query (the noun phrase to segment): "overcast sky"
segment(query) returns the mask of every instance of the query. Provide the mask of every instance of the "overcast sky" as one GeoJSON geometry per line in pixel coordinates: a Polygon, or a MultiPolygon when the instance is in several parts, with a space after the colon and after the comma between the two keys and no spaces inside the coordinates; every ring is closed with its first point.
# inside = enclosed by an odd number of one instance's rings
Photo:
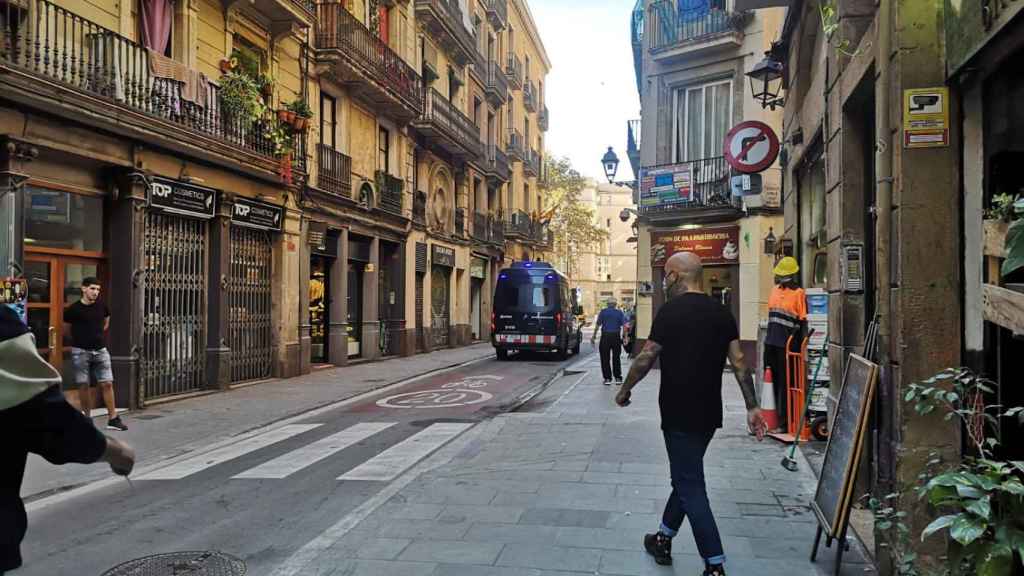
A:
{"type": "Polygon", "coordinates": [[[600,158],[611,145],[621,160],[615,180],[632,180],[632,173],[626,153],[626,121],[639,117],[640,107],[633,68],[630,38],[630,19],[635,0],[529,0],[530,7],[553,67],[545,83],[546,101],[551,117],[546,142],[547,150],[555,155],[569,157],[576,169],[585,175],[597,179],[604,179],[600,158]]]}

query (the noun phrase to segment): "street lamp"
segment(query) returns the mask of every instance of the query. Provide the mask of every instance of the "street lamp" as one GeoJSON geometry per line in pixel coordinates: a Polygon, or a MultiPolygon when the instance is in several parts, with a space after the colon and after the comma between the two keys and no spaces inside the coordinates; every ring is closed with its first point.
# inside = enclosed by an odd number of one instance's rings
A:
{"type": "Polygon", "coordinates": [[[782,86],[783,72],[784,68],[782,63],[772,57],[771,52],[767,51],[763,59],[752,68],[746,75],[749,79],[753,98],[761,103],[763,109],[769,108],[773,110],[784,105],[784,98],[779,96],[782,86]]]}
{"type": "Polygon", "coordinates": [[[774,255],[776,250],[777,243],[777,239],[773,233],[773,229],[774,228],[770,227],[768,235],[763,239],[764,247],[763,251],[765,255],[774,255]]]}
{"type": "Polygon", "coordinates": [[[613,149],[613,147],[609,146],[607,151],[602,158],[602,162],[607,179],[610,184],[614,182],[614,178],[617,171],[619,160],[613,149]]]}

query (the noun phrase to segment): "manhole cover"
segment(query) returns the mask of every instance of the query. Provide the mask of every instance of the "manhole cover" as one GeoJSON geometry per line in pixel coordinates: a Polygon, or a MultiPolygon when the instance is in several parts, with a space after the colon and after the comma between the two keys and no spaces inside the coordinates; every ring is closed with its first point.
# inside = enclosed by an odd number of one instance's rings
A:
{"type": "Polygon", "coordinates": [[[244,563],[241,559],[216,551],[193,551],[154,555],[128,561],[105,572],[100,576],[244,576],[247,571],[244,563]]]}

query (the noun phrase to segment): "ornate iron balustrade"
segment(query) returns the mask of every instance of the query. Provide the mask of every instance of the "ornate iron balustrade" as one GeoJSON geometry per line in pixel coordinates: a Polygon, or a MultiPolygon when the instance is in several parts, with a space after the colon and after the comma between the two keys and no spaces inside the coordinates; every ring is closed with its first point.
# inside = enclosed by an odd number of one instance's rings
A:
{"type": "Polygon", "coordinates": [[[488,97],[492,99],[492,103],[499,106],[507,102],[509,89],[508,80],[505,74],[498,63],[492,60],[488,65],[488,70],[486,82],[486,93],[488,97]]]}
{"type": "Polygon", "coordinates": [[[549,111],[547,106],[543,105],[538,115],[538,127],[543,131],[548,131],[549,127],[549,111]]]}
{"type": "MultiPolygon", "coordinates": [[[[742,206],[739,199],[733,199],[731,192],[730,179],[732,175],[731,169],[724,157],[714,157],[685,163],[689,165],[691,187],[689,200],[679,202],[644,205],[644,198],[640,198],[639,212],[650,215],[690,210],[719,209],[738,209],[742,206]]],[[[657,167],[644,167],[644,170],[657,167]]]]}
{"type": "Polygon", "coordinates": [[[506,236],[513,236],[521,239],[528,240],[532,237],[532,221],[528,213],[523,211],[517,211],[506,223],[506,236]]]}
{"type": "Polygon", "coordinates": [[[480,135],[480,131],[467,116],[457,109],[454,105],[435,89],[431,89],[427,96],[424,112],[422,116],[422,121],[427,127],[438,131],[450,140],[454,147],[463,149],[469,156],[479,158],[483,157],[485,153],[485,147],[480,135]]]}
{"type": "Polygon", "coordinates": [[[526,154],[523,164],[524,173],[527,173],[533,176],[538,176],[540,173],[540,154],[535,150],[529,150],[526,154]]]}
{"type": "Polygon", "coordinates": [[[505,230],[500,215],[498,216],[488,216],[488,221],[490,232],[489,241],[493,244],[500,246],[503,246],[505,242],[505,230]]]}
{"type": "Polygon", "coordinates": [[[464,24],[462,12],[457,0],[415,0],[415,7],[417,19],[423,22],[430,30],[447,48],[456,62],[462,64],[469,62],[475,49],[475,43],[471,34],[464,24]]]}
{"type": "Polygon", "coordinates": [[[347,198],[352,198],[351,179],[351,157],[323,144],[318,144],[318,187],[323,190],[347,198]]]}
{"type": "Polygon", "coordinates": [[[381,171],[376,171],[375,178],[378,190],[378,208],[387,212],[398,215],[402,215],[403,205],[404,180],[381,171]]]}
{"type": "Polygon", "coordinates": [[[655,50],[668,48],[676,45],[695,41],[725,33],[742,33],[746,19],[743,14],[724,10],[724,0],[712,0],[710,9],[704,12],[694,11],[690,13],[678,11],[675,0],[658,0],[649,7],[648,16],[650,39],[650,49],[655,50]]]}
{"type": "Polygon", "coordinates": [[[497,181],[506,182],[511,178],[511,171],[508,156],[500,147],[491,143],[488,147],[488,175],[497,181]]]}
{"type": "Polygon", "coordinates": [[[503,30],[506,26],[508,21],[507,12],[507,0],[483,0],[486,12],[486,16],[493,26],[499,30],[503,30]]]}
{"type": "Polygon", "coordinates": [[[510,87],[514,89],[521,89],[523,86],[523,67],[520,59],[514,54],[509,54],[506,63],[505,71],[507,80],[510,87]]]}
{"type": "Polygon", "coordinates": [[[485,242],[489,241],[490,235],[490,231],[488,218],[486,214],[478,212],[474,212],[473,217],[473,224],[471,232],[471,236],[478,241],[485,242]]]}
{"type": "Polygon", "coordinates": [[[421,76],[385,43],[372,33],[340,3],[317,4],[317,45],[320,50],[337,50],[349,65],[357,69],[369,79],[379,83],[416,115],[422,111],[424,106],[421,76]]]}
{"type": "MultiPolygon", "coordinates": [[[[158,77],[151,72],[149,53],[143,46],[47,0],[7,0],[0,3],[0,63],[22,72],[60,84],[70,89],[99,99],[112,107],[130,110],[271,159],[276,157],[274,143],[266,137],[264,124],[239,117],[223,105],[218,85],[202,80],[191,86],[173,79],[158,77]]],[[[181,139],[180,134],[166,134],[170,138],[181,139]]],[[[112,109],[108,116],[114,118],[119,114],[112,109]]]]}
{"type": "Polygon", "coordinates": [[[530,112],[536,112],[537,106],[537,92],[536,85],[531,82],[527,79],[524,84],[523,89],[523,99],[524,107],[530,112]]]}
{"type": "Polygon", "coordinates": [[[510,159],[514,161],[526,161],[527,155],[525,145],[522,134],[515,129],[510,129],[508,133],[508,139],[506,149],[507,154],[510,159]]]}

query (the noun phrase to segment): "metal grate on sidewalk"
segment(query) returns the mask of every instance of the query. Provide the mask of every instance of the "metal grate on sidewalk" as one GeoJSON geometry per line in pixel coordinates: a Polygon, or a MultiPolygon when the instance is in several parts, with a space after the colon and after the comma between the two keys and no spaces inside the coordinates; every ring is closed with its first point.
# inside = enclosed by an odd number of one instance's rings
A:
{"type": "Polygon", "coordinates": [[[244,576],[247,570],[244,562],[240,559],[218,551],[190,551],[153,555],[125,562],[105,572],[100,576],[244,576]]]}

